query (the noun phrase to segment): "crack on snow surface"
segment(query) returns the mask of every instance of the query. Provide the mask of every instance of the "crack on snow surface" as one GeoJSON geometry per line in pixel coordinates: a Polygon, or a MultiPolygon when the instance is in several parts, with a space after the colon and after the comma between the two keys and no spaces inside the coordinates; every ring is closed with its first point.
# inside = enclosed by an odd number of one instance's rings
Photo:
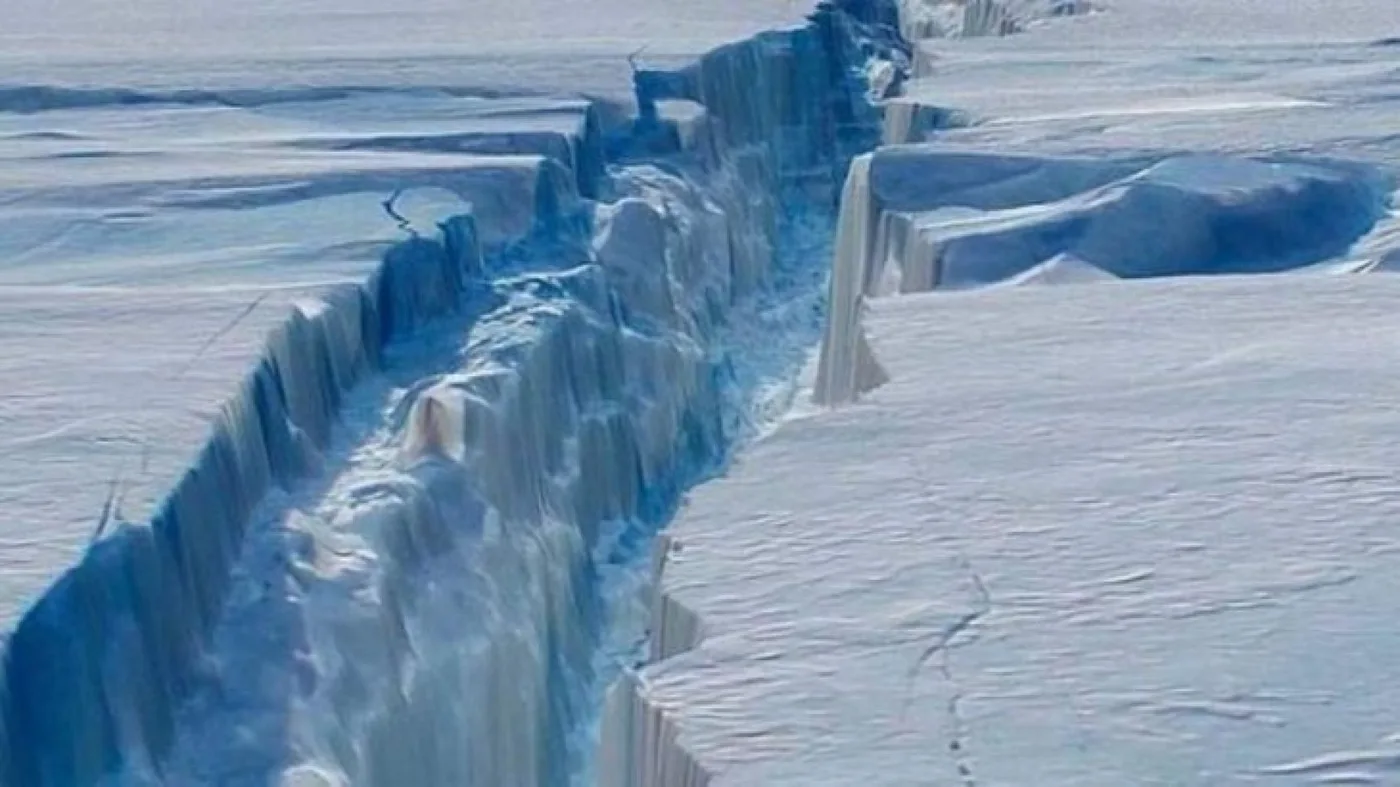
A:
{"type": "Polygon", "coordinates": [[[914,701],[914,689],[919,675],[931,661],[937,658],[937,669],[949,687],[950,694],[946,707],[950,730],[947,747],[964,787],[975,787],[977,783],[970,754],[969,725],[962,711],[963,691],[953,671],[950,652],[953,642],[993,611],[993,598],[983,578],[963,556],[957,562],[966,573],[973,590],[973,608],[933,635],[932,639],[909,669],[906,678],[906,702],[901,716],[906,716],[914,701]]]}

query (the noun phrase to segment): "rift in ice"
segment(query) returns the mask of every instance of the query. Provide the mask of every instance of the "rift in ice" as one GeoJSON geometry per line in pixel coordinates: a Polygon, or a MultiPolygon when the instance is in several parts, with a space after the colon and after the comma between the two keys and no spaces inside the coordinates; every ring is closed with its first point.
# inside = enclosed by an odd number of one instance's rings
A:
{"type": "MultiPolygon", "coordinates": [[[[904,66],[890,6],[853,1],[822,7],[804,25],[724,46],[680,71],[637,71],[638,119],[604,122],[586,105],[572,134],[497,133],[418,140],[378,137],[377,150],[447,145],[487,154],[478,168],[421,184],[450,190],[474,209],[430,227],[415,226],[400,211],[401,188],[383,206],[413,237],[390,248],[372,279],[294,310],[214,425],[206,446],[150,522],[124,522],[99,542],[25,617],[9,642],[5,667],[3,775],[13,785],[253,783],[420,785],[560,785],[591,770],[592,737],[603,690],[626,661],[637,579],[648,571],[647,545],[686,489],[723,464],[733,446],[752,432],[751,403],[762,381],[791,375],[819,326],[827,219],[849,156],[872,145],[879,132],[864,78],[874,57],[904,66]],[[759,357],[740,350],[746,333],[780,330],[759,357]],[[775,316],[768,304],[811,299],[807,314],[775,316]]],[[[227,197],[242,204],[281,197],[250,192],[227,197]]]]}

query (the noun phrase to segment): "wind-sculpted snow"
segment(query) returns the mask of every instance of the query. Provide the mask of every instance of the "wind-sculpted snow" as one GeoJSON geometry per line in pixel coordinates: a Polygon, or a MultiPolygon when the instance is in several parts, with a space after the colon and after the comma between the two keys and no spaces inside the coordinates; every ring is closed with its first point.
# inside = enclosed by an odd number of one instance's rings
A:
{"type": "MultiPolygon", "coordinates": [[[[21,619],[5,648],[0,783],[40,787],[112,784],[558,785],[590,770],[591,730],[604,685],[617,674],[632,588],[651,539],[685,490],[722,465],[737,442],[754,433],[777,397],[769,373],[789,374],[820,322],[821,221],[850,156],[878,138],[878,119],[868,103],[867,59],[904,57],[882,4],[851,2],[820,9],[807,24],[719,48],[682,71],[642,68],[637,74],[639,116],[625,123],[588,105],[501,98],[497,113],[479,95],[429,99],[445,109],[425,132],[368,117],[341,135],[282,135],[280,121],[398,100],[396,95],[313,93],[261,104],[274,133],[235,140],[253,155],[234,172],[211,165],[208,178],[182,169],[208,150],[175,148],[142,173],[111,162],[42,177],[36,155],[11,189],[34,210],[119,209],[129,203],[151,208],[151,220],[206,245],[227,237],[238,216],[271,218],[269,238],[310,228],[325,240],[372,196],[399,239],[358,241],[353,257],[378,256],[364,281],[313,288],[268,339],[261,358],[215,419],[193,461],[148,518],[118,507],[85,554],[21,619]],[[774,329],[761,349],[747,350],[757,332],[774,329]],[[670,109],[679,101],[699,107],[681,119],[670,109]]],[[[162,95],[96,91],[14,93],[11,107],[46,119],[14,121],[24,145],[87,143],[87,138],[48,133],[64,111],[113,112],[112,105],[174,104],[168,124],[203,123],[184,104],[221,112],[234,98],[197,92],[162,95]]],[[[16,284],[62,275],[24,260],[102,246],[67,234],[11,238],[17,261],[2,273],[16,284]]],[[[104,253],[134,261],[158,233],[114,234],[104,253]]]]}
{"type": "MultiPolygon", "coordinates": [[[[909,199],[894,210],[907,216],[905,220],[888,219],[894,227],[875,241],[875,268],[866,275],[888,289],[910,291],[991,283],[1019,273],[1057,254],[1069,253],[1121,277],[1263,272],[1287,269],[1337,255],[1369,229],[1384,212],[1388,195],[1381,178],[1356,167],[1196,156],[1169,158],[1099,186],[1057,198],[1048,194],[1023,191],[1034,174],[995,180],[986,193],[977,182],[964,186],[923,183],[934,190],[929,210],[909,199]],[[983,208],[998,188],[1009,198],[1008,184],[1019,193],[1004,207],[983,208]],[[1137,241],[1150,232],[1163,234],[1163,242],[1147,246],[1137,241]]],[[[974,156],[967,169],[994,174],[998,167],[974,156]]],[[[899,168],[875,165],[875,194],[884,191],[878,183],[881,175],[899,168]]],[[[1095,162],[1079,162],[1087,180],[1094,178],[1095,162]]],[[[951,160],[933,164],[944,171],[959,169],[951,160]]]]}
{"type": "Polygon", "coordinates": [[[1390,185],[1384,174],[1361,165],[1320,161],[1256,160],[1194,155],[1149,159],[1047,158],[949,151],[934,147],[887,147],[857,163],[844,196],[831,294],[831,316],[819,371],[818,396],[822,401],[846,401],[883,380],[857,328],[863,299],[891,294],[983,286],[1012,279],[1046,282],[1036,271],[1071,258],[1086,269],[1122,278],[1285,271],[1340,257],[1387,213],[1390,185]]]}

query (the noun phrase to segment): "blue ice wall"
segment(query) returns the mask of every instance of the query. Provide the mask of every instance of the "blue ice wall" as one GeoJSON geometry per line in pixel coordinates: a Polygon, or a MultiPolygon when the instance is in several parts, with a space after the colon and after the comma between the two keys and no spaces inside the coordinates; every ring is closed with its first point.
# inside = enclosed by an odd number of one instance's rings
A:
{"type": "Polygon", "coordinates": [[[295,311],[269,339],[262,359],[223,409],[204,447],[149,523],[125,523],[93,545],[83,560],[62,576],[19,623],[6,645],[0,756],[6,785],[88,785],[117,766],[131,749],[163,750],[171,741],[175,705],[188,686],[195,662],[217,619],[250,514],[272,487],[295,484],[313,453],[326,444],[343,394],[377,367],[384,344],[457,305],[481,269],[481,251],[472,217],[464,216],[443,224],[439,238],[412,240],[392,249],[369,282],[328,294],[326,308],[310,317],[295,311]]]}

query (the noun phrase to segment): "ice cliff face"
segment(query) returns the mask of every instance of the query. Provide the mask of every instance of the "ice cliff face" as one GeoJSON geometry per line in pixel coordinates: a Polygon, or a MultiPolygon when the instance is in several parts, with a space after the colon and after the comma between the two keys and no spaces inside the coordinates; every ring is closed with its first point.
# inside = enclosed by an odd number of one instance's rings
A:
{"type": "Polygon", "coordinates": [[[105,783],[246,783],[394,785],[564,784],[587,758],[587,735],[609,667],[599,656],[612,614],[606,574],[636,561],[683,491],[720,464],[741,434],[753,376],[733,349],[735,332],[763,327],[752,304],[812,283],[823,254],[784,266],[813,215],[824,216],[851,157],[878,138],[869,77],[906,64],[888,4],[848,0],[823,4],[804,26],[725,46],[681,71],[637,71],[638,118],[619,126],[591,113],[573,138],[485,135],[460,142],[483,154],[481,168],[455,187],[478,209],[391,248],[374,278],[293,312],[211,429],[207,445],[150,522],[119,523],[29,611],[6,644],[0,782],[17,787],[64,787],[105,783]]]}
{"type": "MultiPolygon", "coordinates": [[[[839,199],[826,324],[813,391],[818,405],[841,405],[890,380],[861,326],[870,299],[943,289],[1084,285],[1111,279],[1278,273],[1350,257],[1364,260],[1357,270],[1384,269],[1393,256],[1392,177],[1370,163],[1271,152],[1205,153],[1193,144],[1170,145],[1158,138],[1113,149],[1093,135],[1080,155],[1026,152],[965,135],[962,143],[916,144],[932,133],[976,122],[962,112],[930,104],[932,91],[898,95],[903,78],[873,67],[868,73],[886,102],[882,139],[888,146],[854,158],[839,199]]],[[[713,784],[846,783],[868,754],[887,763],[859,775],[878,782],[918,781],[934,771],[920,757],[939,762],[951,751],[948,779],[972,781],[956,707],[952,732],[933,733],[905,722],[911,685],[890,679],[904,664],[885,661],[849,707],[834,710],[812,677],[835,674],[869,654],[891,652],[900,634],[869,635],[866,599],[908,601],[891,620],[928,600],[922,589],[891,595],[882,577],[865,576],[852,618],[828,617],[823,570],[806,586],[789,578],[828,554],[879,554],[883,573],[895,538],[862,548],[824,512],[796,520],[765,504],[738,517],[728,504],[696,530],[725,535],[686,543],[686,531],[657,540],[652,558],[658,587],[650,600],[651,637],[644,667],[627,671],[609,692],[598,765],[603,784],[630,787],[702,787],[713,784]],[[783,588],[756,605],[709,569],[727,553],[783,588]],[[895,706],[891,727],[851,722],[869,703],[873,720],[895,706]],[[842,639],[863,655],[826,659],[842,639]],[[813,540],[832,539],[832,551],[812,550],[813,540]],[[757,606],[775,614],[764,624],[755,623],[757,606]],[[713,610],[732,612],[727,631],[713,610]],[[753,709],[786,707],[768,716],[753,709]],[[768,563],[756,554],[771,547],[768,563]]],[[[1094,12],[1082,3],[912,1],[900,4],[899,28],[908,39],[1016,33],[1044,17],[1094,12]]],[[[885,402],[797,422],[786,450],[795,463],[756,464],[769,474],[763,482],[706,488],[719,499],[748,492],[760,497],[774,479],[801,467],[821,446],[807,427],[824,419],[851,432],[837,444],[849,465],[850,447],[865,441],[885,402]]],[[[929,507],[927,474],[918,469],[909,492],[876,469],[852,468],[852,484],[929,507]]],[[[990,607],[981,578],[974,574],[975,608],[952,616],[952,626],[909,675],[990,607]]],[[[1078,118],[1079,82],[1057,115],[1026,112],[1005,126],[1078,118]]],[[[894,370],[909,373],[923,362],[912,340],[894,370]]],[[[923,319],[937,326],[944,303],[922,298],[923,319]]],[[[782,454],[780,437],[756,449],[767,460],[782,454]]],[[[912,403],[943,382],[906,387],[912,403]]],[[[967,95],[982,89],[976,67],[968,69],[967,95]]],[[[870,507],[851,517],[864,537],[870,507]]],[[[993,311],[978,326],[1017,320],[993,311]]],[[[933,413],[929,429],[944,430],[946,412],[933,413]]],[[[1170,113],[1149,103],[1123,110],[1170,113]]],[[[1017,140],[1016,132],[992,133],[994,141],[1017,140]]],[[[915,538],[946,536],[930,529],[915,538]]],[[[892,519],[906,526],[918,516],[892,519]]]]}

